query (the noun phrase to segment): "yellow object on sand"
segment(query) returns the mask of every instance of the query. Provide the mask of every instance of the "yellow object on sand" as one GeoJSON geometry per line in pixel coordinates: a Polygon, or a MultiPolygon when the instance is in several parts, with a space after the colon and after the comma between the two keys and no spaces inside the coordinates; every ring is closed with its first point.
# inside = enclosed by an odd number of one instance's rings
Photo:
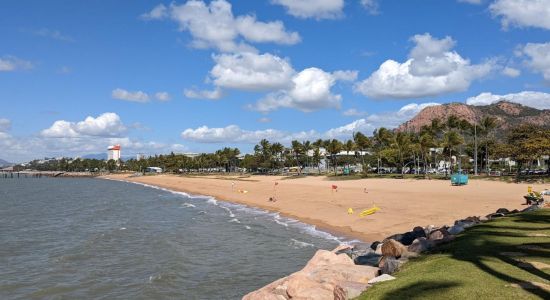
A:
{"type": "Polygon", "coordinates": [[[352,208],[348,208],[348,214],[350,214],[350,215],[354,213],[353,209],[352,208]]]}
{"type": "Polygon", "coordinates": [[[242,193],[245,194],[249,192],[246,190],[238,190],[239,193],[242,193]]]}
{"type": "Polygon", "coordinates": [[[364,217],[368,215],[374,214],[377,211],[381,209],[375,205],[372,208],[368,209],[365,210],[360,213],[360,217],[364,217]]]}
{"type": "Polygon", "coordinates": [[[532,191],[532,187],[530,186],[529,185],[527,189],[528,193],[531,193],[532,191]]]}

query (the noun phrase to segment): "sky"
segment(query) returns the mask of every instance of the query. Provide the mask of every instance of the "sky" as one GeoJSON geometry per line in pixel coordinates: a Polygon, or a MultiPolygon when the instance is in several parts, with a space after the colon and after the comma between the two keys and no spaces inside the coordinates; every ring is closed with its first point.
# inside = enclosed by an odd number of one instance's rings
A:
{"type": "Polygon", "coordinates": [[[411,118],[424,107],[452,102],[485,105],[504,99],[543,109],[550,109],[550,0],[270,0],[262,1],[226,0],[204,1],[8,1],[0,5],[0,158],[13,162],[24,162],[35,158],[67,156],[73,157],[106,152],[108,145],[121,144],[123,155],[195,152],[208,152],[227,146],[238,147],[246,154],[262,138],[287,144],[292,140],[348,139],[357,131],[370,135],[378,127],[392,128],[411,118]]]}

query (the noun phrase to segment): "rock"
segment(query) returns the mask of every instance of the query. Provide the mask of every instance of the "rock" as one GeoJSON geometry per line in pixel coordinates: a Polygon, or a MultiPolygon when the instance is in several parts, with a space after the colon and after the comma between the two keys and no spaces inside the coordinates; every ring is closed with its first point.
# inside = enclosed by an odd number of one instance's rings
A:
{"type": "Polygon", "coordinates": [[[342,244],[340,245],[331,252],[338,254],[347,253],[345,254],[351,253],[352,249],[353,248],[349,245],[342,244]]]}
{"type": "Polygon", "coordinates": [[[412,232],[407,232],[403,234],[401,239],[399,242],[402,244],[407,246],[408,245],[412,244],[412,243],[416,237],[417,237],[415,233],[411,231],[412,232]]]}
{"type": "Polygon", "coordinates": [[[403,245],[400,243],[392,239],[385,241],[382,245],[382,255],[386,257],[394,257],[398,258],[402,256],[403,254],[407,252],[407,248],[403,245]]]}
{"type": "Polygon", "coordinates": [[[380,257],[380,255],[378,255],[373,252],[366,255],[359,256],[354,259],[354,263],[357,265],[369,265],[373,266],[376,265],[380,257]]]}
{"type": "Polygon", "coordinates": [[[499,214],[508,214],[509,212],[509,210],[505,208],[501,208],[497,209],[496,213],[499,214]]]}
{"type": "Polygon", "coordinates": [[[480,218],[480,222],[485,222],[489,220],[489,218],[485,216],[481,217],[480,218]]]}
{"type": "Polygon", "coordinates": [[[381,251],[382,247],[382,243],[381,243],[379,244],[378,244],[376,248],[375,253],[376,254],[381,256],[382,254],[382,249],[381,251]]]}
{"type": "Polygon", "coordinates": [[[432,240],[440,240],[444,238],[448,235],[448,231],[446,229],[442,228],[434,230],[429,234],[429,239],[432,240]]]}
{"type": "Polygon", "coordinates": [[[415,238],[424,237],[426,237],[426,234],[424,228],[420,227],[421,226],[417,226],[413,228],[413,233],[415,234],[415,238]]]}
{"type": "Polygon", "coordinates": [[[403,234],[395,234],[391,236],[390,236],[385,239],[384,239],[383,243],[384,242],[391,239],[399,242],[402,240],[403,236],[403,234]]]}
{"type": "Polygon", "coordinates": [[[393,257],[383,257],[379,266],[380,270],[382,274],[392,274],[396,272],[399,268],[401,264],[401,262],[397,259],[393,257]]]}
{"type": "Polygon", "coordinates": [[[341,299],[353,299],[356,298],[361,295],[362,292],[366,290],[369,286],[368,284],[354,282],[346,281],[347,282],[343,282],[335,287],[334,292],[334,299],[340,299],[336,297],[341,297],[343,296],[346,297],[341,299]]]}
{"type": "Polygon", "coordinates": [[[424,228],[426,238],[427,237],[428,237],[431,232],[435,229],[435,226],[433,225],[428,225],[428,226],[424,228]]]}
{"type": "Polygon", "coordinates": [[[449,233],[453,235],[456,235],[464,231],[465,230],[464,227],[463,227],[459,225],[455,225],[453,226],[449,229],[449,233]]]}
{"type": "Polygon", "coordinates": [[[420,237],[414,240],[412,244],[408,247],[408,251],[410,252],[417,253],[421,253],[426,251],[430,249],[434,246],[434,242],[425,238],[426,237],[420,237]]]}
{"type": "Polygon", "coordinates": [[[373,242],[370,246],[370,247],[372,250],[376,250],[378,245],[382,243],[378,241],[373,242]]]}
{"type": "Polygon", "coordinates": [[[350,257],[354,260],[362,256],[374,255],[374,249],[373,251],[370,247],[370,245],[364,244],[357,244],[359,245],[355,245],[351,252],[351,253],[350,257]]]}
{"type": "Polygon", "coordinates": [[[486,216],[489,220],[495,219],[500,217],[504,217],[505,215],[502,213],[493,213],[486,216]]]}
{"type": "Polygon", "coordinates": [[[347,295],[344,289],[341,287],[337,285],[337,287],[336,285],[333,291],[333,294],[334,300],[347,300],[347,295]]]}
{"type": "Polygon", "coordinates": [[[300,274],[294,276],[288,283],[287,294],[290,299],[296,298],[303,299],[332,299],[334,296],[334,287],[331,288],[329,284],[322,284],[311,279],[304,274],[300,274]]]}
{"type": "Polygon", "coordinates": [[[390,275],[386,274],[383,274],[379,276],[372,279],[368,281],[368,284],[372,284],[380,282],[388,281],[396,279],[396,278],[390,275]]]}
{"type": "Polygon", "coordinates": [[[509,212],[511,214],[519,213],[519,210],[515,209],[509,212]]]}

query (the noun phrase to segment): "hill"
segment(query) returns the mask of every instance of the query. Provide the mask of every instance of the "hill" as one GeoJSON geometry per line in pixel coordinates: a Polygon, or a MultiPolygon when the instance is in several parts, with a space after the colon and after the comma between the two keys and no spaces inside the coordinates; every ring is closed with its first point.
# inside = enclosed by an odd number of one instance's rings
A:
{"type": "Polygon", "coordinates": [[[0,168],[3,167],[8,167],[13,165],[13,164],[9,162],[2,159],[0,159],[0,168]]]}
{"type": "Polygon", "coordinates": [[[550,127],[550,110],[541,110],[519,104],[506,101],[501,101],[490,105],[482,106],[469,105],[462,103],[453,103],[427,107],[410,120],[404,123],[397,128],[398,131],[413,131],[418,132],[422,126],[431,124],[432,120],[437,119],[446,120],[449,116],[454,115],[466,120],[472,124],[477,123],[485,116],[491,116],[496,117],[499,123],[499,131],[504,131],[509,128],[521,124],[532,124],[546,127],[550,127]]]}

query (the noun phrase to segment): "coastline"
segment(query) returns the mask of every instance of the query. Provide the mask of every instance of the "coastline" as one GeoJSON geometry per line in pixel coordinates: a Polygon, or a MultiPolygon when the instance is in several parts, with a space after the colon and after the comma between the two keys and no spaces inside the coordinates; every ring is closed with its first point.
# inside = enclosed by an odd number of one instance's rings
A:
{"type": "MultiPolygon", "coordinates": [[[[174,191],[213,197],[218,200],[261,209],[314,226],[318,230],[334,235],[366,242],[373,242],[394,234],[406,231],[413,227],[431,225],[440,226],[451,224],[454,220],[473,215],[489,214],[501,207],[522,209],[522,195],[526,192],[528,184],[514,184],[485,181],[472,181],[469,187],[452,187],[447,182],[437,181],[417,181],[393,179],[363,179],[344,181],[331,181],[317,177],[284,180],[279,176],[252,176],[244,179],[237,176],[231,177],[204,176],[196,177],[165,175],[131,177],[121,174],[97,177],[150,185],[174,191]],[[374,204],[381,208],[381,211],[364,218],[357,216],[362,209],[369,208],[374,204]],[[339,186],[338,193],[330,190],[331,183],[339,186]],[[274,194],[279,201],[273,202],[267,201],[274,194]],[[351,216],[347,212],[348,208],[353,208],[356,212],[351,216]],[[368,194],[363,192],[367,189],[368,194]]],[[[531,185],[536,189],[540,189],[543,185],[531,185]]]]}
{"type": "MultiPolygon", "coordinates": [[[[326,236],[322,237],[329,240],[333,240],[340,244],[370,243],[373,241],[362,240],[357,236],[351,233],[350,234],[350,229],[344,228],[337,228],[329,226],[321,222],[308,218],[301,218],[275,210],[271,208],[266,208],[259,206],[252,206],[246,203],[222,199],[212,195],[197,194],[185,189],[174,189],[169,187],[165,187],[161,185],[154,185],[146,183],[124,179],[116,178],[108,176],[98,176],[94,178],[130,183],[174,193],[184,193],[190,197],[211,198],[216,201],[219,201],[234,205],[241,205],[252,210],[262,211],[268,213],[272,213],[284,218],[301,223],[301,224],[311,226],[314,231],[326,236]]],[[[318,234],[310,233],[305,233],[307,234],[319,236],[318,234]]]]}

